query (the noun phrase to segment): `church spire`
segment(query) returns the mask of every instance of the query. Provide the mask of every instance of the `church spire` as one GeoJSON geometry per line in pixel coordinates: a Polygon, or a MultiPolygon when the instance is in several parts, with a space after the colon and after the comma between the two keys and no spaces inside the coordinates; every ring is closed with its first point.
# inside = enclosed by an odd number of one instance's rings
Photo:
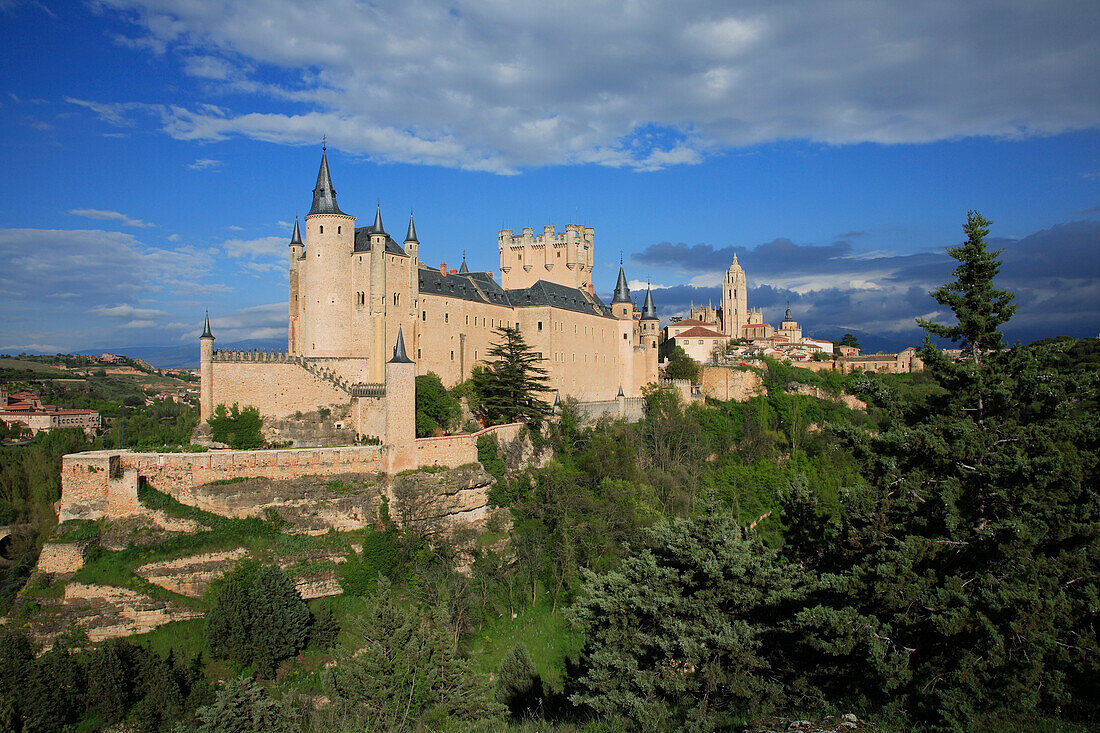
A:
{"type": "Polygon", "coordinates": [[[339,208],[336,201],[336,193],[333,187],[327,161],[327,152],[324,148],[316,185],[313,191],[313,202],[309,215],[318,214],[345,214],[339,208]]]}
{"type": "Polygon", "coordinates": [[[616,286],[613,295],[612,303],[631,303],[630,292],[624,270],[621,263],[616,286]]]}
{"type": "Polygon", "coordinates": [[[652,290],[650,285],[646,292],[641,317],[644,320],[655,320],[658,318],[654,302],[652,296],[652,290]]]}
{"type": "MultiPolygon", "coordinates": [[[[412,212],[410,212],[410,219],[406,238],[404,242],[414,242],[419,243],[417,237],[412,212]]],[[[380,224],[380,210],[379,212],[379,217],[376,221],[376,223],[380,224]]]]}
{"type": "Polygon", "coordinates": [[[296,215],[291,242],[290,240],[290,245],[302,245],[303,243],[301,237],[298,219],[296,215]]]}

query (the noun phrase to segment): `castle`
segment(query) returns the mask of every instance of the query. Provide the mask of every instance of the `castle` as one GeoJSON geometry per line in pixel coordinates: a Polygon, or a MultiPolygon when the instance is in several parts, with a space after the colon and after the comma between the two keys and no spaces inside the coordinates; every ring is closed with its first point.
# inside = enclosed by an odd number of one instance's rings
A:
{"type": "Polygon", "coordinates": [[[642,387],[657,380],[659,324],[651,292],[647,291],[641,311],[634,306],[621,262],[612,302],[606,306],[593,290],[594,229],[570,223],[562,233],[548,226],[537,236],[532,228],[499,231],[500,283],[491,272],[470,272],[463,257],[461,268],[430,267],[419,261],[419,243],[412,215],[402,244],[385,231],[380,204],[370,227],[355,227],[356,217],[340,210],[324,149],[311,206],[302,227],[296,219],[289,247],[288,343],[285,353],[214,351],[209,319],[201,339],[201,416],[205,422],[218,404],[254,405],[265,417],[278,419],[323,408],[342,407],[358,435],[383,437],[393,398],[387,378],[387,358],[399,337],[417,375],[435,372],[449,387],[470,378],[474,365],[485,361],[502,325],[518,328],[548,372],[549,388],[562,397],[571,396],[583,402],[640,396],[642,387]]]}

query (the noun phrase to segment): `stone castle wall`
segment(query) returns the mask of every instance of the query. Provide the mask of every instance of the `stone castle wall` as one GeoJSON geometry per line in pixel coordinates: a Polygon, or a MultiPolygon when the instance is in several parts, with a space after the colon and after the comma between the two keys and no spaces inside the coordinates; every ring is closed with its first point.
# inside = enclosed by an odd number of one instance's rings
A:
{"type": "Polygon", "coordinates": [[[246,362],[232,361],[226,362],[216,361],[212,364],[213,402],[215,406],[221,404],[259,407],[263,415],[275,418],[285,418],[297,412],[310,412],[322,407],[348,404],[349,397],[333,385],[317,377],[293,362],[281,363],[246,362]]]}
{"type": "Polygon", "coordinates": [[[476,433],[420,439],[406,445],[357,446],[256,451],[214,451],[203,453],[138,453],[114,450],[71,454],[62,457],[62,493],[58,520],[125,516],[138,510],[137,488],[139,477],[151,487],[171,496],[181,503],[217,513],[221,507],[216,501],[217,488],[209,486],[213,482],[241,478],[295,479],[303,476],[327,476],[391,472],[431,465],[453,468],[477,461],[476,439],[482,434],[495,433],[501,442],[508,442],[520,434],[522,424],[489,427],[476,433]]]}
{"type": "Polygon", "coordinates": [[[715,367],[703,366],[702,371],[702,393],[707,397],[723,401],[746,401],[754,397],[761,396],[765,394],[762,378],[758,372],[751,370],[732,369],[727,367],[715,367]]]}

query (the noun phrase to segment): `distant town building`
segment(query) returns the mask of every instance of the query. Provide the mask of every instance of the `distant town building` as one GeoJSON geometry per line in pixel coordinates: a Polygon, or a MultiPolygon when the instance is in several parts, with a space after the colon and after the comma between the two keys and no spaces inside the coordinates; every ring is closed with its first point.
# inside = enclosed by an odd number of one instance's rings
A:
{"type": "Polygon", "coordinates": [[[0,419],[9,426],[18,425],[30,430],[34,434],[59,428],[77,427],[86,433],[91,434],[100,429],[102,422],[98,412],[91,410],[62,408],[54,405],[43,404],[38,396],[32,392],[24,391],[9,393],[0,390],[0,419]]]}
{"type": "Polygon", "coordinates": [[[127,362],[127,357],[118,354],[104,353],[97,359],[101,363],[114,364],[127,362]]]}

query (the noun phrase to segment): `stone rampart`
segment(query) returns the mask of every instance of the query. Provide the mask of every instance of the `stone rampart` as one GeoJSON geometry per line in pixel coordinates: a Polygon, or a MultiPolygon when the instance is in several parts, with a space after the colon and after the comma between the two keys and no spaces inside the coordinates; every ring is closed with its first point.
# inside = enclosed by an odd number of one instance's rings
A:
{"type": "Polygon", "coordinates": [[[628,422],[637,422],[643,419],[645,412],[645,399],[640,397],[628,398],[623,397],[610,400],[577,402],[576,407],[583,417],[587,420],[593,422],[605,417],[613,419],[622,419],[628,422]]]}
{"type": "Polygon", "coordinates": [[[418,439],[413,444],[401,445],[331,447],[252,451],[211,451],[204,453],[139,453],[115,450],[70,454],[62,458],[62,496],[59,509],[59,520],[125,516],[138,511],[137,488],[139,477],[151,487],[171,496],[181,503],[222,514],[215,482],[242,478],[294,479],[303,476],[332,476],[350,474],[390,473],[432,465],[453,468],[477,461],[477,437],[493,432],[503,444],[518,436],[523,426],[518,423],[487,428],[477,433],[418,439]]]}

